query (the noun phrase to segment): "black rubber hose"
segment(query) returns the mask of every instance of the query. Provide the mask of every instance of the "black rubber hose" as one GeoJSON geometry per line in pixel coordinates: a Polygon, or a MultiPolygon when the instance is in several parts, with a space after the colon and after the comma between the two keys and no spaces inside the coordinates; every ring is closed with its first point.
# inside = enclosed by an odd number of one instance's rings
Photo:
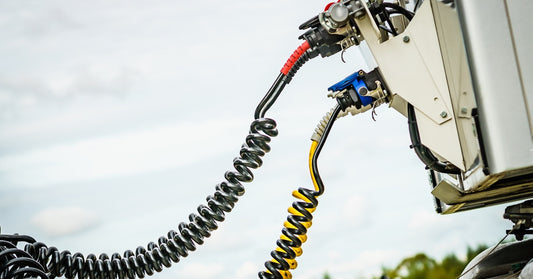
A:
{"type": "Polygon", "coordinates": [[[385,2],[381,4],[386,8],[390,8],[403,15],[409,20],[412,20],[413,16],[414,18],[414,13],[398,5],[391,3],[385,2]]]}
{"type": "Polygon", "coordinates": [[[460,174],[461,170],[454,165],[450,163],[444,163],[439,161],[426,146],[422,145],[421,142],[415,113],[414,108],[411,104],[408,104],[408,124],[411,142],[412,142],[412,146],[420,160],[429,168],[433,170],[441,173],[456,174],[460,174]]]}
{"type": "MultiPolygon", "coordinates": [[[[241,182],[251,182],[253,178],[252,170],[262,166],[262,158],[270,149],[269,143],[272,137],[278,135],[275,120],[262,118],[253,121],[250,127],[250,132],[241,148],[239,157],[233,160],[234,171],[229,171],[224,174],[225,180],[216,186],[215,194],[206,198],[207,203],[199,206],[196,213],[189,215],[189,222],[180,223],[177,231],[172,230],[158,239],[157,243],[151,242],[145,247],[139,246],[135,252],[129,250],[124,252],[122,256],[116,252],[110,257],[106,254],[95,255],[91,254],[85,257],[80,253],[73,254],[68,251],[60,251],[54,247],[48,247],[42,243],[36,242],[31,238],[26,238],[19,236],[8,236],[0,235],[0,241],[4,238],[8,240],[30,242],[20,252],[27,253],[44,267],[46,271],[51,277],[82,278],[110,279],[119,278],[141,278],[158,272],[185,257],[199,245],[203,244],[205,239],[218,227],[217,223],[225,220],[225,214],[231,211],[240,197],[246,192],[241,182]]],[[[0,269],[0,279],[7,279],[2,276],[3,272],[0,269]]]]}
{"type": "Polygon", "coordinates": [[[328,122],[325,128],[322,136],[321,136],[316,150],[312,157],[312,170],[318,186],[319,190],[319,196],[324,192],[324,185],[321,178],[319,173],[317,161],[321,151],[329,134],[334,123],[342,109],[340,105],[337,105],[334,109],[328,122]]]}
{"type": "MultiPolygon", "coordinates": [[[[19,278],[35,278],[39,277],[43,279],[48,279],[45,268],[30,255],[26,252],[16,247],[16,243],[20,240],[20,236],[7,236],[6,238],[11,238],[11,240],[0,240],[0,273],[0,278],[4,279],[19,278]],[[17,239],[13,241],[13,237],[17,239]]],[[[34,238],[28,237],[26,239],[30,240],[34,238]]],[[[5,235],[0,235],[0,239],[4,236],[5,235]]]]}
{"type": "Polygon", "coordinates": [[[284,80],[285,74],[284,76],[281,72],[273,83],[270,88],[257,106],[255,110],[254,117],[256,119],[260,118],[264,116],[266,112],[265,105],[266,107],[267,103],[271,102],[270,100],[275,93],[276,95],[276,92],[281,92],[283,89],[285,85],[281,85],[285,82],[284,80]]]}
{"type": "Polygon", "coordinates": [[[278,98],[287,84],[289,84],[292,79],[298,70],[308,61],[312,58],[312,50],[308,50],[299,57],[291,68],[286,75],[280,73],[257,107],[255,111],[254,116],[256,119],[264,117],[266,113],[275,102],[278,98]]]}

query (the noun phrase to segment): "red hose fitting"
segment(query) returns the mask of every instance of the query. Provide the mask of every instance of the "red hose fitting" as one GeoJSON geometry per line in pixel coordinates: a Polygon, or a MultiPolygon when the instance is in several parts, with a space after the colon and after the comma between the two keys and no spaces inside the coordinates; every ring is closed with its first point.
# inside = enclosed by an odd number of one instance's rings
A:
{"type": "Polygon", "coordinates": [[[310,47],[309,43],[306,41],[304,41],[293,53],[289,58],[281,70],[282,75],[287,75],[288,73],[296,62],[310,47]]]}
{"type": "Polygon", "coordinates": [[[336,3],[338,3],[342,0],[338,0],[337,2],[332,2],[326,5],[324,11],[328,11],[331,6],[336,3]]]}

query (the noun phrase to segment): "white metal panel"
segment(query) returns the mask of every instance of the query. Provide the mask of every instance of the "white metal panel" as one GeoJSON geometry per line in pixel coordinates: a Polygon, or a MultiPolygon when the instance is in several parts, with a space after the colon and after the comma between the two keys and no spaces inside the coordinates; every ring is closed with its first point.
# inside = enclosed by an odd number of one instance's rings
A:
{"type": "MultiPolygon", "coordinates": [[[[505,1],[501,0],[465,0],[456,2],[460,16],[475,92],[480,114],[481,125],[490,172],[495,173],[515,171],[525,167],[533,165],[533,140],[530,125],[530,117],[528,109],[531,105],[526,102],[520,72],[520,68],[516,59],[529,59],[532,54],[522,54],[524,47],[531,49],[533,36],[524,34],[524,38],[520,38],[520,45],[518,55],[515,49],[510,22],[505,1]]],[[[526,28],[533,26],[531,11],[522,6],[519,11],[513,4],[511,11],[514,17],[520,18],[520,24],[525,24],[526,28]]],[[[529,32],[523,30],[520,26],[518,32],[529,32]]],[[[519,61],[523,63],[531,63],[531,61],[519,61]]],[[[531,100],[531,92],[526,96],[531,100]]],[[[529,67],[525,71],[532,71],[529,67]]]]}
{"type": "Polygon", "coordinates": [[[506,1],[508,16],[510,23],[517,63],[526,105],[528,111],[530,128],[533,136],[533,53],[532,49],[533,45],[532,41],[533,35],[531,13],[533,10],[533,1],[529,0],[515,0],[511,1],[506,1]]]}
{"type": "Polygon", "coordinates": [[[454,115],[438,39],[436,32],[430,1],[426,1],[422,5],[416,15],[403,33],[384,42],[380,40],[368,16],[356,19],[359,28],[376,60],[388,86],[391,90],[393,95],[392,107],[403,113],[405,112],[405,100],[415,107],[417,120],[419,127],[421,142],[437,154],[465,171],[465,167],[455,121],[453,121],[454,115]],[[402,100],[397,102],[398,97],[402,100]]]}
{"type": "Polygon", "coordinates": [[[458,133],[466,168],[470,169],[475,165],[479,152],[479,145],[477,136],[473,127],[472,110],[476,106],[470,71],[467,60],[460,26],[456,9],[438,1],[432,1],[432,6],[435,22],[438,37],[448,84],[449,91],[455,116],[455,120],[459,133],[458,133]]]}

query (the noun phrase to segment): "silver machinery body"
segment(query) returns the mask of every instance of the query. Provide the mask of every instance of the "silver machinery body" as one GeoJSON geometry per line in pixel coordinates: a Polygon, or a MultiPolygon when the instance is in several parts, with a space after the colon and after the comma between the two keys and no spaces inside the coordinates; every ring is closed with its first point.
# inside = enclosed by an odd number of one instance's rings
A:
{"type": "Polygon", "coordinates": [[[533,8],[533,2],[525,0],[475,0],[457,1],[458,18],[461,28],[473,89],[479,117],[475,119],[478,131],[481,135],[478,139],[480,146],[480,154],[484,162],[484,175],[479,174],[472,176],[472,184],[465,178],[465,191],[479,192],[479,194],[468,199],[464,193],[459,192],[456,199],[448,202],[457,204],[457,210],[465,209],[530,197],[533,186],[533,54],[530,50],[533,45],[533,32],[528,26],[533,23],[528,11],[533,8]],[[461,203],[461,197],[467,202],[461,203]]]}
{"type": "MultiPolygon", "coordinates": [[[[533,0],[458,0],[453,4],[447,4],[437,0],[425,0],[411,21],[398,30],[399,35],[391,37],[378,28],[372,19],[366,3],[361,2],[366,10],[365,14],[355,19],[361,36],[366,42],[390,91],[390,106],[407,116],[407,104],[411,104],[415,109],[421,141],[440,160],[457,166],[462,172],[458,176],[429,171],[438,212],[445,214],[533,197],[533,52],[533,17],[529,14],[533,9],[533,0]]],[[[397,14],[395,22],[400,23],[402,16],[397,14]]]]}

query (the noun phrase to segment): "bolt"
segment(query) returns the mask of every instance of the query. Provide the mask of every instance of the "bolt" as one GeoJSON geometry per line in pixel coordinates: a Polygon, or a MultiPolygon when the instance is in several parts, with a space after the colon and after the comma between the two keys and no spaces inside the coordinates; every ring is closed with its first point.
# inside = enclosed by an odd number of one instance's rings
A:
{"type": "Polygon", "coordinates": [[[440,115],[442,118],[446,118],[448,114],[447,113],[446,111],[442,111],[440,114],[440,115]]]}
{"type": "Polygon", "coordinates": [[[463,114],[467,114],[468,110],[466,107],[462,107],[461,109],[461,113],[463,114]]]}
{"type": "Polygon", "coordinates": [[[408,36],[404,36],[403,38],[403,42],[408,43],[410,41],[410,37],[408,36]]]}

